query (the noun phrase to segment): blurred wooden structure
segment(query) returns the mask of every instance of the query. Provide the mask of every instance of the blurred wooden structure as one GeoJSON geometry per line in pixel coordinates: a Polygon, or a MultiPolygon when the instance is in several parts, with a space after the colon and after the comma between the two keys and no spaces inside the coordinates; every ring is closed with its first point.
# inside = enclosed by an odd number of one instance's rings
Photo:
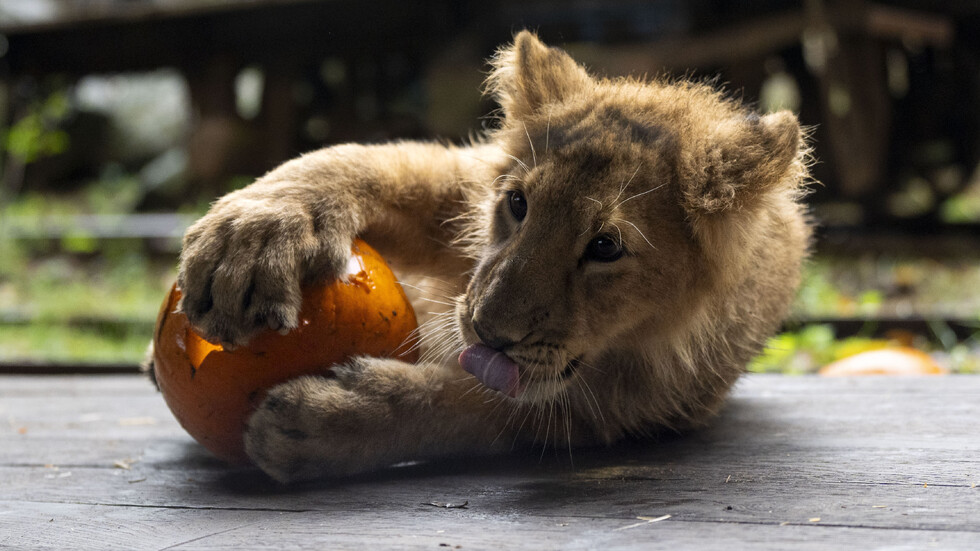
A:
{"type": "MultiPolygon", "coordinates": [[[[258,173],[320,143],[301,134],[309,115],[300,104],[318,98],[330,127],[328,142],[435,136],[425,117],[424,97],[414,113],[390,105],[407,92],[414,95],[434,65],[456,57],[470,61],[472,70],[517,28],[531,27],[552,43],[568,46],[594,69],[604,74],[717,74],[737,93],[754,102],[775,64],[795,79],[804,99],[799,108],[803,123],[816,126],[817,175],[827,186],[818,192],[858,202],[871,211],[881,210],[883,192],[899,180],[917,177],[930,183],[938,196],[947,196],[963,187],[980,156],[980,5],[966,0],[930,2],[923,0],[753,0],[748,2],[611,0],[602,4],[553,0],[437,0],[424,2],[339,0],[91,0],[83,2],[45,1],[61,10],[41,22],[0,21],[7,54],[0,57],[0,77],[12,82],[26,76],[63,75],[149,70],[163,66],[176,67],[188,78],[195,111],[195,128],[189,139],[191,173],[208,182],[235,173],[258,173]],[[258,119],[246,123],[235,113],[234,78],[246,66],[259,66],[265,74],[263,104],[258,119]],[[346,76],[324,87],[325,59],[346,76]]],[[[477,123],[467,115],[457,137],[477,123]]]]}
{"type": "Polygon", "coordinates": [[[389,0],[372,2],[369,10],[362,1],[264,0],[229,1],[221,0],[119,1],[103,0],[88,2],[56,2],[63,9],[42,22],[0,22],[0,33],[8,41],[7,55],[0,58],[7,80],[56,74],[73,79],[89,74],[146,71],[167,67],[177,68],[188,80],[194,112],[194,130],[189,138],[190,170],[196,178],[210,182],[238,173],[258,174],[310,146],[298,143],[297,85],[305,79],[316,82],[321,63],[328,57],[340,59],[353,74],[346,87],[332,98],[333,126],[356,126],[357,100],[360,95],[385,93],[416,78],[434,43],[446,42],[453,20],[450,1],[404,2],[389,0]],[[263,103],[258,119],[247,123],[236,114],[234,80],[245,66],[260,66],[264,73],[263,103]],[[402,64],[397,74],[387,69],[393,56],[402,64]]]}

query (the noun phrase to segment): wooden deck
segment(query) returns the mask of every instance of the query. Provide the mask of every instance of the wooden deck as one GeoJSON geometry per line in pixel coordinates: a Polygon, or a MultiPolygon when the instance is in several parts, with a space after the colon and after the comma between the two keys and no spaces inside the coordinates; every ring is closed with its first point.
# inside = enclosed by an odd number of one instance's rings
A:
{"type": "Polygon", "coordinates": [[[230,469],[212,459],[181,430],[149,383],[136,376],[0,376],[0,548],[125,549],[335,549],[339,548],[424,549],[794,549],[980,549],[980,377],[825,379],[810,377],[750,376],[743,379],[715,427],[682,438],[599,451],[564,453],[399,467],[371,477],[292,488],[277,487],[255,471],[230,469]]]}

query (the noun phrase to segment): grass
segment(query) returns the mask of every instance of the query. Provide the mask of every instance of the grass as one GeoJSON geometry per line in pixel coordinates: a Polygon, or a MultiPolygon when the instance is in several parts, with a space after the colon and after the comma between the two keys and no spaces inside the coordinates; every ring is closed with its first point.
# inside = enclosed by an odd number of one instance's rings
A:
{"type": "Polygon", "coordinates": [[[175,260],[152,261],[140,253],[131,250],[107,256],[83,257],[70,254],[60,254],[26,261],[12,275],[8,266],[4,275],[0,275],[0,361],[67,362],[110,362],[133,363],[142,360],[158,310],[175,277],[175,260]]]}
{"type": "Polygon", "coordinates": [[[107,330],[102,325],[78,326],[59,324],[33,323],[29,325],[5,326],[0,337],[0,361],[22,361],[64,363],[115,363],[134,364],[142,360],[151,338],[152,326],[134,325],[126,330],[107,330]]]}
{"type": "Polygon", "coordinates": [[[907,254],[867,254],[859,256],[819,256],[808,262],[803,283],[794,306],[794,318],[864,318],[880,316],[899,317],[917,316],[943,318],[980,319],[980,252],[978,254],[939,259],[907,254]]]}
{"type": "MultiPolygon", "coordinates": [[[[59,362],[83,363],[92,362],[135,363],[141,361],[151,335],[157,312],[175,277],[176,255],[149,258],[143,241],[136,239],[100,239],[80,231],[69,231],[59,239],[12,238],[12,227],[3,225],[4,219],[39,224],[47,217],[76,214],[132,213],[141,196],[140,182],[117,167],[108,167],[100,178],[71,193],[57,194],[29,192],[6,204],[0,210],[0,361],[59,362]]],[[[31,236],[30,227],[18,229],[31,236]]]]}
{"type": "Polygon", "coordinates": [[[0,313],[8,318],[23,319],[46,323],[75,321],[81,319],[134,320],[153,321],[164,295],[175,277],[174,269],[165,265],[152,263],[140,254],[133,254],[113,261],[101,259],[87,261],[67,256],[59,256],[33,262],[23,270],[23,277],[0,283],[0,313]]]}

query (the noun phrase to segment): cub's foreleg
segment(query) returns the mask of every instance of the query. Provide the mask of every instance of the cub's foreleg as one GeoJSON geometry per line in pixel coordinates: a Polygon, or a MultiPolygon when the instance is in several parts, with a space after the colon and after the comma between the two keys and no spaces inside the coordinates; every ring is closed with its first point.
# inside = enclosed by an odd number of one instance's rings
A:
{"type": "Polygon", "coordinates": [[[344,145],[325,149],[286,163],[248,187],[223,197],[186,233],[177,280],[183,294],[181,307],[192,323],[206,337],[228,344],[244,344],[255,332],[267,328],[286,330],[296,327],[303,281],[331,279],[344,272],[354,237],[362,234],[389,260],[402,267],[427,273],[464,273],[468,267],[462,255],[451,246],[457,229],[450,222],[468,209],[468,197],[474,182],[491,182],[498,153],[492,146],[455,148],[434,144],[408,142],[374,146],[344,145]]]}
{"type": "Polygon", "coordinates": [[[245,438],[247,452],[260,467],[273,477],[283,482],[329,476],[340,476],[377,469],[402,461],[455,454],[477,455],[506,449],[513,445],[517,403],[482,387],[472,377],[436,364],[409,365],[399,361],[374,358],[360,358],[334,368],[332,377],[304,377],[287,382],[273,389],[250,420],[245,438]]]}

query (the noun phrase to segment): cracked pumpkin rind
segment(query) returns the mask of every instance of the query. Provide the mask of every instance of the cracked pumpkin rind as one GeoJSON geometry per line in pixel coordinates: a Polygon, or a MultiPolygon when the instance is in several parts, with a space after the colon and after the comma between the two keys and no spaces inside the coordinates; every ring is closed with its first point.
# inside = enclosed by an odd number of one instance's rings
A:
{"type": "Polygon", "coordinates": [[[231,350],[204,340],[190,325],[185,315],[176,311],[181,292],[174,286],[161,307],[154,336],[154,368],[156,380],[167,404],[183,428],[214,455],[231,463],[248,463],[242,439],[247,420],[271,387],[298,376],[316,374],[328,375],[332,366],[355,356],[395,357],[408,362],[417,362],[418,353],[413,341],[417,324],[413,309],[402,288],[382,257],[365,243],[357,239],[354,244],[346,280],[304,287],[298,328],[284,335],[271,331],[260,333],[248,345],[231,350]]]}

